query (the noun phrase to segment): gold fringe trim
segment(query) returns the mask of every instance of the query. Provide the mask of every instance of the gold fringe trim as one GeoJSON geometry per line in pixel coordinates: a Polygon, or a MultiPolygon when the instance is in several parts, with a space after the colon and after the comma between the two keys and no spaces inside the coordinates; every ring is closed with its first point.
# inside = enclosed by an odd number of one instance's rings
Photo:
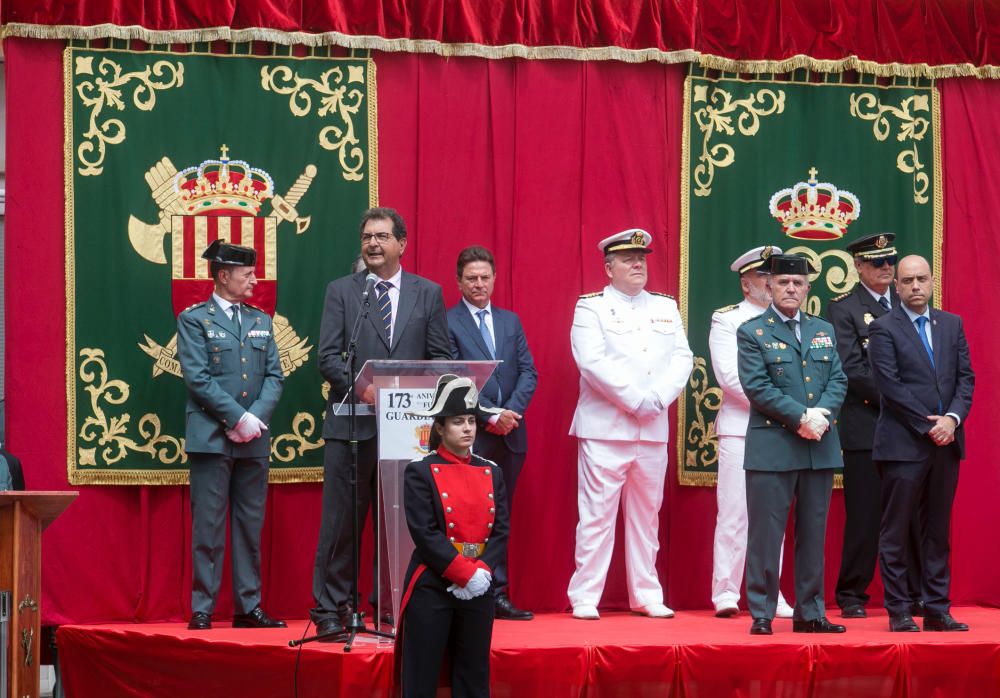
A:
{"type": "Polygon", "coordinates": [[[817,59],[803,54],[780,60],[737,60],[687,49],[664,51],[655,48],[633,49],[611,46],[585,48],[566,46],[527,46],[522,44],[490,45],[470,43],[447,43],[435,40],[392,39],[371,35],[350,35],[337,32],[312,33],[283,31],[265,28],[233,29],[225,26],[184,30],[151,30],[138,25],[125,26],[104,24],[86,26],[10,23],[0,28],[0,38],[19,37],[38,39],[84,40],[106,39],[139,40],[152,44],[165,44],[222,41],[237,43],[260,41],[283,45],[301,45],[313,47],[339,46],[350,49],[433,54],[445,57],[462,56],[496,59],[554,59],[588,61],[614,60],[629,63],[657,62],[667,64],[691,62],[704,68],[733,73],[786,73],[799,69],[825,73],[852,71],[884,77],[896,76],[935,79],[959,77],[1000,79],[1000,66],[965,63],[933,65],[925,63],[880,63],[851,56],[834,60],[817,59]]]}
{"type": "MultiPolygon", "coordinates": [[[[89,469],[70,468],[69,485],[101,485],[124,486],[151,485],[189,485],[189,470],[151,470],[145,471],[133,470],[89,469]]],[[[269,484],[301,483],[322,482],[324,476],[322,467],[308,468],[282,468],[270,467],[268,478],[269,484]]]]}
{"type": "Polygon", "coordinates": [[[925,63],[891,63],[883,64],[851,56],[836,60],[820,60],[801,54],[782,60],[737,60],[701,53],[697,61],[700,67],[732,73],[786,73],[801,69],[825,73],[839,73],[851,71],[883,77],[895,76],[934,79],[960,77],[975,77],[983,79],[1000,79],[1000,66],[991,65],[977,66],[970,63],[932,65],[925,63]]]}

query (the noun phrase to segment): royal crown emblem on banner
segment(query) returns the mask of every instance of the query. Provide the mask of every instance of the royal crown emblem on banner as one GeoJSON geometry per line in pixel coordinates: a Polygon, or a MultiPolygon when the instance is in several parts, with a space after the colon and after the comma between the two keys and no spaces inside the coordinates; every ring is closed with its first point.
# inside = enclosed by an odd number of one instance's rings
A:
{"type": "Polygon", "coordinates": [[[827,241],[843,238],[850,223],[860,217],[861,203],[855,195],[830,183],[817,181],[818,170],[814,167],[809,170],[810,179],[806,182],[798,182],[793,187],[780,190],[771,197],[769,204],[769,213],[781,222],[783,231],[789,237],[802,240],[827,241]]]}
{"type": "MultiPolygon", "coordinates": [[[[257,252],[256,274],[257,282],[251,302],[273,316],[273,327],[283,372],[288,375],[305,362],[312,347],[307,345],[308,337],[301,339],[284,316],[277,313],[277,227],[283,221],[294,222],[298,235],[308,230],[310,218],[299,214],[296,208],[316,175],[316,166],[309,164],[284,197],[276,195],[273,180],[268,173],[242,160],[230,160],[227,148],[223,144],[220,159],[210,159],[178,171],[168,157],[164,157],[146,172],[145,179],[160,210],[159,224],[148,224],[131,215],[128,224],[129,239],[137,253],[148,261],[163,265],[168,263],[166,249],[170,250],[172,303],[175,316],[191,305],[206,300],[214,288],[209,262],[201,257],[202,250],[217,239],[252,248],[257,252]],[[258,215],[268,201],[271,215],[258,215]],[[170,235],[169,245],[165,245],[165,238],[170,235]]],[[[166,373],[181,377],[180,365],[176,357],[176,335],[163,346],[145,334],[145,342],[138,345],[154,362],[153,377],[166,373]]]]}

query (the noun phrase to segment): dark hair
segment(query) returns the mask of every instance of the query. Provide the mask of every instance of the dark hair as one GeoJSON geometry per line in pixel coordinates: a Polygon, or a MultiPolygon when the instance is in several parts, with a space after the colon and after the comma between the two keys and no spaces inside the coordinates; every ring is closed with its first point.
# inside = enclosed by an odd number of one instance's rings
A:
{"type": "Polygon", "coordinates": [[[395,209],[386,207],[377,207],[368,209],[362,214],[359,232],[363,233],[367,223],[372,220],[390,220],[392,223],[392,230],[394,237],[398,240],[405,239],[407,235],[406,226],[402,218],[395,209]]]}
{"type": "Polygon", "coordinates": [[[441,436],[435,427],[438,425],[444,426],[445,417],[436,417],[432,425],[428,442],[428,450],[431,452],[435,452],[440,446],[442,442],[441,436]]]}
{"type": "Polygon", "coordinates": [[[462,250],[459,254],[457,262],[457,277],[461,278],[464,272],[465,266],[473,262],[486,262],[490,264],[492,272],[495,273],[495,263],[494,258],[490,251],[484,247],[480,246],[471,246],[462,250]]]}

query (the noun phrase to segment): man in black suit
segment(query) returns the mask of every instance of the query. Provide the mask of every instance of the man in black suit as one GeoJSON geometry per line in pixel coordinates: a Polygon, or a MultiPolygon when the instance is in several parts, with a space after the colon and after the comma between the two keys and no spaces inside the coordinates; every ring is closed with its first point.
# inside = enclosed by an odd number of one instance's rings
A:
{"type": "Polygon", "coordinates": [[[910,613],[910,601],[906,581],[908,560],[906,542],[914,512],[921,506],[922,597],[925,604],[923,630],[962,631],[969,627],[950,616],[950,572],[949,567],[951,511],[959,473],[959,462],[964,456],[964,424],[971,408],[975,379],[961,317],[929,307],[934,281],[929,264],[920,256],[907,256],[899,262],[896,285],[901,305],[870,325],[869,355],[876,387],[881,392],[881,410],[875,433],[873,455],[881,476],[882,513],[879,542],[881,571],[891,631],[919,631],[910,613]]]}
{"type": "MultiPolygon", "coordinates": [[[[463,360],[501,360],[500,364],[480,393],[481,403],[488,407],[500,407],[504,412],[493,416],[483,429],[478,430],[474,448],[475,454],[499,465],[503,473],[507,498],[507,511],[511,511],[514,489],[526,456],[527,438],[523,415],[534,393],[537,382],[537,374],[519,317],[512,312],[493,306],[490,301],[495,281],[495,262],[492,254],[484,247],[472,246],[461,251],[457,263],[458,284],[463,299],[447,312],[452,357],[463,360]]],[[[506,556],[494,571],[496,607],[494,616],[499,619],[530,620],[534,615],[513,605],[507,593],[508,582],[507,561],[506,556]]]]}
{"type": "MultiPolygon", "coordinates": [[[[839,435],[844,457],[843,489],[846,514],[841,562],[835,595],[843,618],[866,618],[865,605],[870,597],[867,590],[874,576],[878,554],[878,533],[881,514],[880,480],[871,455],[875,428],[879,413],[880,397],[874,382],[868,357],[869,324],[900,304],[893,285],[897,255],[893,233],[877,233],[860,238],[847,245],[847,250],[852,254],[859,281],[852,290],[832,299],[827,309],[827,317],[834,326],[843,369],[848,378],[848,391],[841,411],[839,435]]],[[[915,525],[908,552],[912,563],[907,572],[913,615],[922,615],[920,604],[920,574],[918,537],[915,525]]]]}
{"type": "MultiPolygon", "coordinates": [[[[445,310],[440,285],[402,270],[400,262],[407,243],[405,222],[393,208],[372,208],[361,216],[360,251],[367,270],[334,280],[327,286],[318,351],[320,373],[331,387],[323,429],[325,443],[322,521],[314,566],[313,591],[315,606],[310,613],[318,634],[330,640],[339,639],[352,612],[349,603],[352,579],[352,536],[350,471],[352,462],[348,416],[334,414],[334,406],[342,402],[349,388],[349,377],[343,358],[357,317],[360,312],[368,272],[377,275],[369,316],[362,324],[357,344],[356,365],[358,370],[370,359],[418,360],[451,358],[445,310]]],[[[358,518],[363,522],[369,509],[377,475],[377,445],[375,416],[357,417],[358,463],[358,518]]],[[[358,385],[358,400],[375,403],[375,387],[358,385]]],[[[377,516],[373,513],[373,527],[377,535],[377,516]]]]}

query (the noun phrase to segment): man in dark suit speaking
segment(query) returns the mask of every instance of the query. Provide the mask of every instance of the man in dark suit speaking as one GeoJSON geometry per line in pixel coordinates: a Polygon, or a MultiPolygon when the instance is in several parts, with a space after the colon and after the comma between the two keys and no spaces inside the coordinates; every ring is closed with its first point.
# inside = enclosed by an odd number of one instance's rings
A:
{"type": "Polygon", "coordinates": [[[951,511],[958,480],[959,462],[964,456],[964,424],[972,404],[974,377],[961,319],[957,315],[929,308],[934,281],[929,264],[920,256],[908,256],[900,261],[895,282],[901,305],[870,324],[869,358],[875,383],[881,395],[881,410],[874,437],[873,456],[881,475],[882,513],[879,544],[880,566],[891,631],[919,631],[911,616],[906,579],[908,565],[906,541],[912,516],[923,502],[921,541],[923,572],[924,631],[965,631],[969,627],[950,616],[950,572],[949,568],[951,511]]]}
{"type": "MultiPolygon", "coordinates": [[[[416,360],[451,358],[444,304],[440,286],[421,277],[403,271],[400,262],[407,243],[405,222],[393,208],[372,208],[361,216],[360,251],[367,270],[334,280],[327,286],[318,351],[320,373],[331,386],[323,430],[325,443],[321,530],[315,559],[313,586],[315,606],[310,613],[318,634],[333,641],[342,635],[345,622],[354,610],[350,608],[352,550],[351,491],[349,480],[352,459],[349,438],[349,416],[334,414],[334,406],[342,402],[350,386],[343,358],[361,305],[368,272],[379,277],[371,292],[374,299],[368,318],[363,322],[357,343],[356,366],[358,370],[370,359],[416,360]]],[[[375,416],[357,417],[358,463],[358,518],[364,522],[375,487],[378,460],[375,416]]],[[[375,403],[374,386],[363,387],[360,400],[375,403]]]]}
{"type": "MultiPolygon", "coordinates": [[[[474,451],[479,456],[495,462],[503,472],[509,513],[511,508],[515,486],[524,462],[527,448],[527,438],[523,415],[534,393],[537,382],[537,374],[519,317],[512,312],[493,306],[490,301],[495,281],[495,262],[492,254],[484,247],[474,246],[462,250],[457,261],[458,284],[463,299],[448,311],[448,324],[453,358],[465,360],[501,360],[500,364],[480,393],[481,403],[487,407],[501,407],[503,411],[477,432],[474,451]]],[[[495,617],[499,619],[530,620],[534,615],[513,605],[507,593],[507,564],[505,558],[494,572],[496,602],[495,617]]]]}

